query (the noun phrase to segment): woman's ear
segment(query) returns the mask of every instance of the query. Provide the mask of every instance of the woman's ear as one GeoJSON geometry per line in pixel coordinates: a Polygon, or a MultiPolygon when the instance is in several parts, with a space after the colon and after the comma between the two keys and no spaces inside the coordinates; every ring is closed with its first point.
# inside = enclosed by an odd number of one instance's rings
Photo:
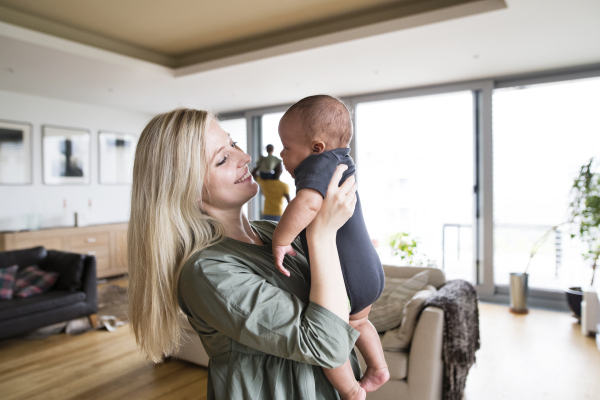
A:
{"type": "Polygon", "coordinates": [[[325,145],[324,142],[320,141],[314,141],[311,146],[312,153],[314,154],[318,154],[322,153],[325,149],[325,145]]]}

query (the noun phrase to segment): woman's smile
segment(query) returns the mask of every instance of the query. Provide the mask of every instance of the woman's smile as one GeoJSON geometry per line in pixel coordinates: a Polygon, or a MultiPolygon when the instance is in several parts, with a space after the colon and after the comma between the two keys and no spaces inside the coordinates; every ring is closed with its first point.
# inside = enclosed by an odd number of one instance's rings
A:
{"type": "Polygon", "coordinates": [[[233,184],[236,184],[246,182],[250,180],[251,180],[251,174],[248,168],[246,169],[246,173],[238,180],[233,184]]]}

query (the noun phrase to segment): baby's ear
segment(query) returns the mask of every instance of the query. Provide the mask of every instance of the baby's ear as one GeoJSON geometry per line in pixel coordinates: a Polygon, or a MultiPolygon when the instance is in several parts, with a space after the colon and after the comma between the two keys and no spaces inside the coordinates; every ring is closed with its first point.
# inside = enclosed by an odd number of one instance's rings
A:
{"type": "Polygon", "coordinates": [[[325,151],[325,143],[322,141],[314,141],[311,146],[312,152],[314,154],[319,154],[325,151]]]}

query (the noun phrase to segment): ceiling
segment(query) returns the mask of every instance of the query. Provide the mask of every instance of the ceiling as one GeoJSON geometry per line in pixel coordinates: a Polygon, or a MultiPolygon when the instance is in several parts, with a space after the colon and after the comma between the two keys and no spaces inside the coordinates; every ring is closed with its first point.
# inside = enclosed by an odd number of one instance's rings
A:
{"type": "Polygon", "coordinates": [[[221,112],[290,103],[307,95],[325,93],[342,96],[587,65],[600,63],[600,0],[554,0],[410,1],[366,0],[244,1],[154,0],[151,8],[142,0],[117,1],[49,0],[0,0],[0,43],[0,90],[10,91],[151,113],[161,112],[179,106],[206,108],[221,112]],[[352,24],[358,14],[380,15],[386,7],[396,7],[394,17],[352,24]],[[319,32],[305,28],[316,21],[329,27],[319,32]],[[283,40],[265,45],[263,39],[270,32],[283,40]],[[406,6],[418,4],[430,8],[408,14],[406,6]],[[210,53],[215,46],[229,49],[225,54],[210,53]],[[283,33],[286,26],[300,28],[283,33]],[[256,3],[256,10],[244,7],[256,3]],[[245,40],[248,46],[235,47],[245,40]]]}

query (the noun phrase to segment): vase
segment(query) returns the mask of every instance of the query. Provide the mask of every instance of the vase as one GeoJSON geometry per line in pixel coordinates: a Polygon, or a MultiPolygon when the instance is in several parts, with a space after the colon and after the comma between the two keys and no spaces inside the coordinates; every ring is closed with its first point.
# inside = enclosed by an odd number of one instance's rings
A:
{"type": "Polygon", "coordinates": [[[528,312],[527,300],[528,294],[528,273],[510,273],[510,311],[517,314],[527,314],[528,312]]]}
{"type": "Polygon", "coordinates": [[[569,306],[573,313],[576,318],[581,319],[581,303],[583,299],[583,292],[581,287],[571,287],[565,291],[566,295],[569,306]]]}

